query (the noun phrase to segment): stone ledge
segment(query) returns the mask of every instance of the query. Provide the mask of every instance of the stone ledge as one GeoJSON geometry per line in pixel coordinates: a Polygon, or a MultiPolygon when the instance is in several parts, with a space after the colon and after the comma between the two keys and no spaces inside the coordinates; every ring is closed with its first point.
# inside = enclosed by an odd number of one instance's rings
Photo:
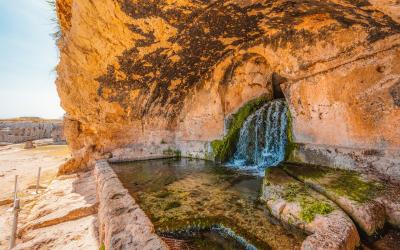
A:
{"type": "Polygon", "coordinates": [[[123,186],[107,161],[103,160],[95,163],[94,175],[96,179],[97,189],[97,195],[99,202],[98,216],[99,222],[99,237],[100,243],[104,245],[106,249],[169,249],[168,247],[155,232],[153,225],[144,212],[140,209],[138,205],[123,186]]]}
{"type": "Polygon", "coordinates": [[[338,207],[331,201],[302,183],[289,176],[281,168],[271,168],[267,170],[262,189],[261,200],[265,202],[272,215],[284,223],[300,229],[309,235],[302,244],[302,249],[325,249],[346,250],[355,249],[360,243],[360,239],[356,227],[348,216],[338,207]]]}
{"type": "Polygon", "coordinates": [[[380,181],[372,176],[359,173],[355,171],[315,166],[312,165],[286,164],[282,167],[287,174],[311,187],[337,204],[351,217],[368,236],[373,236],[383,228],[386,222],[395,227],[400,228],[400,192],[398,186],[392,185],[380,181]]]}
{"type": "Polygon", "coordinates": [[[167,159],[176,157],[174,156],[156,155],[149,155],[149,156],[131,157],[127,157],[125,158],[121,157],[117,157],[108,159],[108,162],[113,163],[125,162],[140,161],[152,160],[161,159],[167,159]]]}
{"type": "Polygon", "coordinates": [[[97,204],[94,178],[91,172],[88,172],[76,175],[63,176],[53,181],[46,191],[41,195],[27,218],[27,222],[19,231],[20,237],[30,231],[63,223],[74,220],[77,220],[97,213],[97,204]]]}

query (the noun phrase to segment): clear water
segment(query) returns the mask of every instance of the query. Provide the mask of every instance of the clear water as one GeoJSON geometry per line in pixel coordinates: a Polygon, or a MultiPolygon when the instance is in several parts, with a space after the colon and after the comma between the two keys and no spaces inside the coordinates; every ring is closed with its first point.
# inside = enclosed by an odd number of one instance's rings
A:
{"type": "Polygon", "coordinates": [[[295,232],[286,229],[274,220],[270,215],[264,204],[260,203],[259,198],[263,178],[256,175],[251,175],[203,160],[183,159],[166,159],[158,160],[112,164],[114,170],[125,187],[140,205],[152,221],[159,235],[181,246],[173,249],[278,249],[299,249],[304,236],[295,232]]]}
{"type": "Polygon", "coordinates": [[[269,166],[275,166],[284,160],[285,154],[285,150],[287,143],[287,114],[288,110],[284,100],[278,99],[280,100],[274,100],[266,104],[247,118],[240,131],[240,135],[236,147],[236,151],[227,165],[239,169],[249,171],[255,171],[261,175],[264,175],[264,169],[269,166]]]}

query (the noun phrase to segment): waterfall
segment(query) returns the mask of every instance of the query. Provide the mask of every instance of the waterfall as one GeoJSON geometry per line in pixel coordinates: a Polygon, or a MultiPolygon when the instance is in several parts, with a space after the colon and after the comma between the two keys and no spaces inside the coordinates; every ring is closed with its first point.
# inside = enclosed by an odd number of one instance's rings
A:
{"type": "Polygon", "coordinates": [[[246,170],[256,170],[263,173],[264,168],[270,166],[275,166],[284,160],[287,141],[287,114],[288,110],[285,102],[282,98],[277,100],[274,100],[266,104],[248,117],[244,123],[240,131],[240,135],[236,146],[236,150],[228,165],[246,170]]]}

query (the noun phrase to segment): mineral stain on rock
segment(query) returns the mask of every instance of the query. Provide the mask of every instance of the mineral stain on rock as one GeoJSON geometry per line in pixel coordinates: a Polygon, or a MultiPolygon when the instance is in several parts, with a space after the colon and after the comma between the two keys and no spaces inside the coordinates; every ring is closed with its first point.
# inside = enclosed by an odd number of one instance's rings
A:
{"type": "Polygon", "coordinates": [[[400,107],[400,81],[398,81],[395,85],[390,88],[390,93],[393,99],[394,104],[399,107],[400,107]]]}
{"type": "Polygon", "coordinates": [[[139,39],[134,39],[132,48],[124,51],[118,58],[119,66],[109,65],[107,73],[97,79],[100,83],[98,94],[109,101],[118,103],[123,107],[127,108],[131,102],[130,93],[139,89],[141,94],[147,97],[136,114],[142,115],[154,112],[156,106],[172,105],[172,108],[162,114],[171,117],[175,117],[183,105],[183,101],[189,90],[201,84],[216,64],[235,51],[248,48],[260,44],[270,44],[276,49],[291,46],[311,46],[331,33],[344,29],[361,26],[367,33],[369,43],[400,32],[400,25],[385,16],[378,17],[377,11],[357,7],[369,6],[368,1],[345,1],[347,5],[337,3],[333,1],[254,1],[249,3],[237,1],[183,1],[179,3],[166,1],[119,1],[121,8],[132,20],[128,27],[139,39]],[[170,88],[174,82],[178,82],[171,92],[170,88]],[[319,32],[312,30],[321,25],[319,32]],[[120,71],[125,77],[119,77],[120,71]]]}

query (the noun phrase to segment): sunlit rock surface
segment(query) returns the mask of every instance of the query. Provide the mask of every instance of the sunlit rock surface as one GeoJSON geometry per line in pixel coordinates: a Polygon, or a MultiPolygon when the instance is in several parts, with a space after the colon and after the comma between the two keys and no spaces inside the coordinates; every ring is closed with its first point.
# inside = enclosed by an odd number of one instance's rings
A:
{"type": "Polygon", "coordinates": [[[281,86],[292,116],[294,142],[298,143],[292,155],[292,161],[321,162],[325,164],[376,172],[394,181],[400,180],[399,159],[400,131],[397,127],[400,121],[400,28],[396,1],[338,0],[321,1],[257,0],[152,1],[144,0],[127,1],[119,0],[89,1],[79,0],[57,0],[57,11],[62,34],[58,41],[60,52],[57,85],[62,104],[68,115],[65,121],[66,135],[76,159],[65,166],[69,172],[96,159],[108,157],[124,158],[153,155],[161,155],[165,152],[179,151],[184,155],[205,158],[213,158],[209,142],[224,136],[224,120],[247,102],[263,94],[269,98],[278,97],[281,86]]]}

